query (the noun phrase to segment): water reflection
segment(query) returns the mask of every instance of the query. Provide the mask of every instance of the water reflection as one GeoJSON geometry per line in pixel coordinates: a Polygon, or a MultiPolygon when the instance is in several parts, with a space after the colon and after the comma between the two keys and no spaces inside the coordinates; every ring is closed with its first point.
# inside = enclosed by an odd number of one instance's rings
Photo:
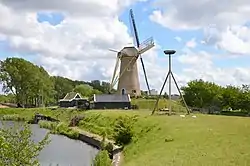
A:
{"type": "MultiPolygon", "coordinates": [[[[68,138],[64,136],[56,135],[50,135],[50,140],[51,140],[50,144],[45,147],[41,152],[39,156],[39,159],[41,166],[57,166],[55,165],[64,166],[90,166],[92,161],[98,150],[81,141],[73,140],[68,138]]],[[[33,133],[33,137],[34,141],[40,141],[45,135],[48,131],[49,130],[39,128],[39,126],[37,125],[31,125],[31,128],[33,133]]],[[[5,122],[6,126],[12,126],[14,122],[5,122]]],[[[0,122],[0,126],[1,128],[1,124],[0,122]]]]}

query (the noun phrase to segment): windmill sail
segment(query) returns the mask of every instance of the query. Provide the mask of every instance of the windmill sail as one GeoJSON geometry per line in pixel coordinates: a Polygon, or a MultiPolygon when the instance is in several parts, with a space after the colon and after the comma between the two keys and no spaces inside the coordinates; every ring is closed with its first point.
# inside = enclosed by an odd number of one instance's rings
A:
{"type": "Polygon", "coordinates": [[[137,47],[138,49],[140,45],[139,36],[138,38],[138,33],[135,22],[133,11],[134,10],[130,9],[130,21],[131,31],[135,41],[135,43],[137,47]]]}
{"type": "Polygon", "coordinates": [[[141,43],[139,47],[139,53],[142,54],[147,51],[153,47],[154,47],[154,42],[153,37],[151,37],[141,43]]]}
{"type": "MultiPolygon", "coordinates": [[[[140,47],[140,43],[137,30],[134,17],[133,11],[134,10],[130,9],[130,19],[131,31],[133,35],[136,45],[139,50],[140,47]]],[[[140,59],[142,66],[145,79],[149,95],[150,95],[150,89],[147,77],[144,63],[140,52],[139,53],[140,59]]],[[[148,50],[148,49],[146,50],[145,48],[144,52],[148,50]]]]}

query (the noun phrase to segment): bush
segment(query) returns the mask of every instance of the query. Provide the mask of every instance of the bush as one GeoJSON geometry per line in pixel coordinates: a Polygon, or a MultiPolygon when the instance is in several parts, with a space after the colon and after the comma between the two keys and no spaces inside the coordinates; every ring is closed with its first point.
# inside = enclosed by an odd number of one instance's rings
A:
{"type": "Polygon", "coordinates": [[[116,143],[116,144],[124,146],[125,145],[129,144],[132,140],[133,134],[134,136],[133,129],[133,125],[136,120],[136,118],[134,117],[124,116],[126,117],[119,117],[116,122],[114,128],[114,136],[113,136],[116,143]]]}
{"type": "Polygon", "coordinates": [[[112,162],[110,158],[109,157],[108,151],[104,150],[100,150],[102,151],[99,151],[94,160],[92,166],[111,166],[112,162]]]}
{"type": "Polygon", "coordinates": [[[48,121],[40,120],[39,123],[38,122],[40,128],[45,128],[51,130],[55,130],[57,125],[57,123],[48,121]]]}
{"type": "Polygon", "coordinates": [[[22,125],[18,124],[19,126],[15,125],[14,128],[5,127],[1,128],[0,129],[0,164],[1,166],[6,165],[11,165],[15,166],[19,165],[32,166],[38,166],[39,164],[37,157],[38,157],[40,151],[50,142],[49,140],[48,133],[40,142],[36,143],[31,140],[32,133],[28,125],[22,125]]]}

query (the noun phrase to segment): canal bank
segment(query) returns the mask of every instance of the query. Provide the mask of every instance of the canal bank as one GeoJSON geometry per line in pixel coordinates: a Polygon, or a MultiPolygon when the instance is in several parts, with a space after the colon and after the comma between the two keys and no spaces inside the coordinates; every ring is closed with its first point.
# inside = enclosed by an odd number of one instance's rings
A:
{"type": "MultiPolygon", "coordinates": [[[[60,126],[60,122],[58,125],[59,120],[46,115],[39,114],[35,114],[34,118],[32,119],[33,123],[39,124],[40,127],[44,127],[51,130],[56,133],[58,134],[62,134],[71,138],[75,139],[80,140],[98,149],[98,150],[102,150],[103,148],[108,151],[112,160],[112,166],[119,166],[121,162],[121,159],[123,147],[115,145],[115,142],[110,140],[106,138],[104,138],[96,134],[91,133],[77,127],[76,124],[77,124],[85,117],[77,116],[73,117],[70,122],[69,126],[75,126],[73,127],[68,127],[68,125],[64,127],[63,133],[56,127],[60,126]],[[103,143],[105,145],[112,145],[112,149],[103,147],[103,143]],[[65,132],[66,129],[69,132],[65,132]],[[41,123],[38,122],[41,121],[41,123]]],[[[63,125],[62,123],[61,126],[63,125]]]]}
{"type": "MultiPolygon", "coordinates": [[[[112,166],[120,166],[121,164],[122,152],[123,148],[115,145],[114,141],[107,139],[103,142],[103,137],[100,136],[83,130],[77,127],[68,127],[68,124],[61,122],[58,120],[53,119],[52,121],[47,121],[52,118],[48,116],[45,118],[44,119],[42,115],[37,116],[33,116],[33,118],[28,121],[39,125],[40,128],[49,129],[52,134],[63,135],[71,139],[78,140],[88,144],[89,145],[99,150],[103,149],[103,143],[105,143],[105,145],[110,144],[112,145],[112,153],[111,151],[112,157],[112,166]],[[35,117],[39,117],[39,119],[35,118],[35,117]]],[[[22,121],[24,120],[27,121],[27,118],[22,118],[17,115],[19,114],[14,114],[12,115],[6,115],[2,116],[3,120],[22,121]]]]}
{"type": "MultiPolygon", "coordinates": [[[[103,148],[102,147],[103,139],[101,136],[91,133],[88,132],[78,128],[79,127],[71,127],[71,128],[79,133],[79,137],[78,139],[89,144],[90,145],[95,147],[99,149],[103,148]]],[[[112,144],[113,148],[112,153],[113,157],[112,158],[112,166],[120,166],[121,164],[122,153],[123,147],[115,145],[114,141],[108,140],[110,139],[105,139],[105,144],[109,144],[108,143],[112,144]]]]}

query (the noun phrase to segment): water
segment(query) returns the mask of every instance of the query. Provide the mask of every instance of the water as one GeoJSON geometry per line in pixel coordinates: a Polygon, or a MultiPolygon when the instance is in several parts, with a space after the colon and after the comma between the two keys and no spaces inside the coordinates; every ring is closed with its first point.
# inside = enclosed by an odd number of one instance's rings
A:
{"type": "MultiPolygon", "coordinates": [[[[42,150],[39,156],[39,159],[41,166],[57,166],[55,165],[64,166],[90,166],[94,157],[97,154],[98,150],[81,141],[73,140],[61,135],[55,135],[51,134],[50,137],[51,142],[42,150]]],[[[45,136],[48,131],[49,130],[39,128],[39,126],[37,125],[31,125],[31,128],[33,133],[33,137],[34,141],[40,141],[45,136]]],[[[7,126],[9,126],[13,124],[13,122],[6,122],[7,126]]]]}

